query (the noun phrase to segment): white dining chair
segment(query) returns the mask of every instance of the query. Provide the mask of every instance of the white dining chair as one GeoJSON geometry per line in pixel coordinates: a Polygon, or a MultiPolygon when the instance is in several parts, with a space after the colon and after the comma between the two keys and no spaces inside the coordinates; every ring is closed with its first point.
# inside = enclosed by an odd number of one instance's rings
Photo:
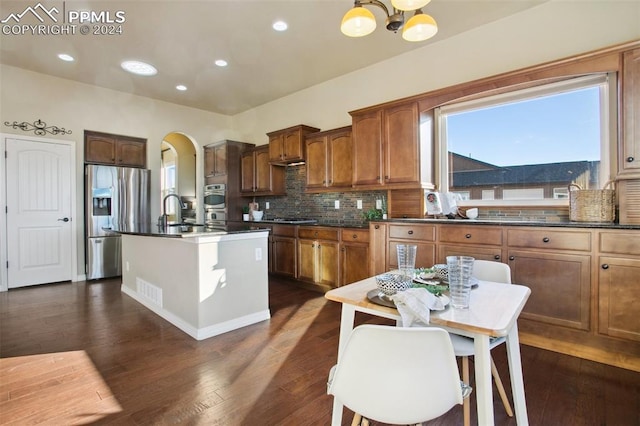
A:
{"type": "Polygon", "coordinates": [[[329,377],[327,393],[334,396],[338,401],[355,413],[352,425],[367,424],[369,419],[390,424],[416,424],[439,417],[457,404],[461,404],[471,392],[471,388],[460,381],[458,369],[449,334],[441,328],[407,328],[367,324],[354,328],[336,366],[332,367],[329,377]]]}
{"type": "MultiPolygon", "coordinates": [[[[511,284],[511,273],[509,265],[500,262],[480,260],[474,260],[473,276],[481,281],[488,281],[511,284]]],[[[451,341],[454,349],[455,355],[461,357],[462,363],[462,380],[469,384],[469,357],[475,355],[473,339],[465,336],[450,334],[451,341]]],[[[494,361],[491,356],[491,371],[499,394],[508,416],[513,418],[513,412],[494,361]]],[[[464,421],[465,426],[470,425],[470,406],[469,401],[465,400],[463,405],[464,421]]],[[[490,339],[490,350],[507,341],[504,337],[490,339]]]]}

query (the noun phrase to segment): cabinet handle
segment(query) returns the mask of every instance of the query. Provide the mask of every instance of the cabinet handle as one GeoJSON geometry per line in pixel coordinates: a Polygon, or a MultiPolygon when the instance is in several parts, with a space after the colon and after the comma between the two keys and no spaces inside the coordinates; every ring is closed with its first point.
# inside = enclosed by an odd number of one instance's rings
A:
{"type": "Polygon", "coordinates": [[[352,236],[353,239],[357,239],[357,235],[355,234],[353,235],[352,236]]]}
{"type": "Polygon", "coordinates": [[[379,225],[375,225],[374,228],[375,229],[380,229],[380,226],[379,225]]]}
{"type": "Polygon", "coordinates": [[[380,178],[379,174],[377,177],[376,175],[376,180],[379,180],[380,178]]]}
{"type": "Polygon", "coordinates": [[[609,266],[608,264],[604,264],[600,267],[604,270],[606,270],[610,267],[609,266]]]}
{"type": "Polygon", "coordinates": [[[511,261],[515,260],[515,257],[513,256],[509,256],[509,260],[511,261]]]}
{"type": "Polygon", "coordinates": [[[471,238],[471,234],[466,234],[465,237],[466,239],[470,239],[471,238]]]}
{"type": "Polygon", "coordinates": [[[411,235],[415,232],[413,230],[409,230],[408,233],[410,235],[411,235]]]}
{"type": "Polygon", "coordinates": [[[547,243],[551,240],[547,237],[545,237],[541,240],[545,243],[547,243]]]}
{"type": "Polygon", "coordinates": [[[389,180],[389,176],[385,176],[385,180],[389,180]]]}
{"type": "Polygon", "coordinates": [[[499,260],[501,259],[501,255],[495,255],[494,258],[495,260],[499,260]]]}
{"type": "Polygon", "coordinates": [[[626,161],[630,163],[634,161],[635,160],[634,157],[631,156],[627,158],[626,161]]]}
{"type": "Polygon", "coordinates": [[[318,236],[318,232],[316,230],[314,233],[315,238],[316,237],[318,236]]]}

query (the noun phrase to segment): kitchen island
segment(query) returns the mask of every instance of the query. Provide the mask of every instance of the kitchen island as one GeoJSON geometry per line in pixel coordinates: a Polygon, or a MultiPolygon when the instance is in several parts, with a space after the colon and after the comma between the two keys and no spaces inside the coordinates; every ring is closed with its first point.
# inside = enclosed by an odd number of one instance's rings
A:
{"type": "Polygon", "coordinates": [[[168,232],[158,231],[137,233],[122,231],[122,291],[140,303],[197,340],[204,339],[262,321],[269,319],[267,249],[268,229],[246,229],[234,231],[199,231],[195,228],[189,232],[168,228],[168,232]]]}

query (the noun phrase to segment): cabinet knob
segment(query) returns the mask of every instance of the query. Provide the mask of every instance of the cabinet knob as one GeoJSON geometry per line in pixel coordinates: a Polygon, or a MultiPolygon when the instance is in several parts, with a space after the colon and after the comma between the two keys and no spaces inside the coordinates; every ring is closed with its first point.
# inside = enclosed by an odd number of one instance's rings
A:
{"type": "Polygon", "coordinates": [[[353,239],[357,239],[357,235],[355,234],[353,234],[352,237],[353,239]]]}
{"type": "Polygon", "coordinates": [[[511,261],[515,260],[515,257],[513,256],[509,256],[509,260],[511,261]]]}
{"type": "Polygon", "coordinates": [[[375,225],[374,228],[375,229],[380,229],[380,226],[379,225],[375,225]]]}
{"type": "Polygon", "coordinates": [[[314,233],[315,238],[316,237],[318,236],[318,232],[316,230],[314,233]]]}
{"type": "Polygon", "coordinates": [[[499,260],[501,259],[501,255],[495,255],[494,258],[495,260],[499,260]]]}
{"type": "Polygon", "coordinates": [[[630,163],[634,161],[635,160],[634,157],[631,156],[627,158],[626,161],[630,163]]]}
{"type": "Polygon", "coordinates": [[[545,237],[541,240],[545,243],[547,243],[551,240],[547,237],[545,237]]]}
{"type": "Polygon", "coordinates": [[[380,178],[379,174],[377,177],[376,175],[376,180],[379,180],[380,178]]]}
{"type": "Polygon", "coordinates": [[[411,235],[415,232],[413,230],[409,230],[408,233],[410,235],[411,235]]]}
{"type": "Polygon", "coordinates": [[[471,234],[466,234],[465,237],[466,239],[470,239],[471,238],[471,234]]]}
{"type": "Polygon", "coordinates": [[[600,267],[604,270],[606,270],[610,267],[609,266],[608,264],[604,264],[600,267]]]}

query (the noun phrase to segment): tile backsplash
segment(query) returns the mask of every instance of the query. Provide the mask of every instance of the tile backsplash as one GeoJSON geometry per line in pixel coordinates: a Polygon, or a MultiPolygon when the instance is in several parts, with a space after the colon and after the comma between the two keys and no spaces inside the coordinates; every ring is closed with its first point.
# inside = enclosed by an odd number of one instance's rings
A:
{"type": "Polygon", "coordinates": [[[367,223],[362,214],[376,206],[376,200],[386,198],[386,191],[357,191],[322,193],[312,194],[304,192],[306,181],[306,168],[303,164],[299,166],[288,166],[286,172],[286,196],[274,196],[256,197],[255,199],[259,204],[260,209],[265,211],[266,219],[281,217],[292,217],[317,219],[324,223],[346,225],[361,225],[367,223]],[[362,200],[362,209],[357,208],[357,200],[362,200]],[[335,200],[339,201],[339,209],[335,208],[335,200]],[[269,209],[265,209],[265,202],[270,204],[269,209]]]}

